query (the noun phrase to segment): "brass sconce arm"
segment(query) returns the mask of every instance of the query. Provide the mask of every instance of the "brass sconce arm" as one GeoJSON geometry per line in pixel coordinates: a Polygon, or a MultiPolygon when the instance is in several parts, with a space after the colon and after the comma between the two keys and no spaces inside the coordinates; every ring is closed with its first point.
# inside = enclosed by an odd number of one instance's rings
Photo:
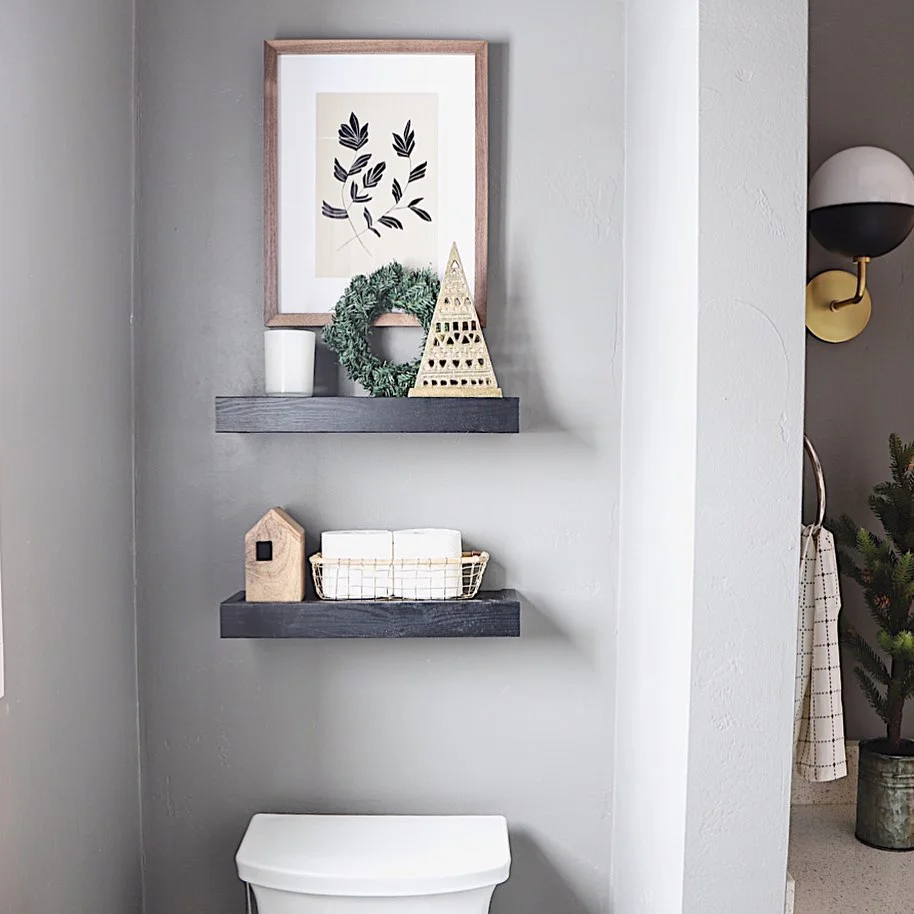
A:
{"type": "Polygon", "coordinates": [[[855,295],[847,299],[832,301],[830,307],[831,311],[837,311],[846,306],[859,304],[863,299],[867,290],[867,266],[871,258],[866,256],[861,256],[854,259],[857,265],[857,283],[855,295]]]}

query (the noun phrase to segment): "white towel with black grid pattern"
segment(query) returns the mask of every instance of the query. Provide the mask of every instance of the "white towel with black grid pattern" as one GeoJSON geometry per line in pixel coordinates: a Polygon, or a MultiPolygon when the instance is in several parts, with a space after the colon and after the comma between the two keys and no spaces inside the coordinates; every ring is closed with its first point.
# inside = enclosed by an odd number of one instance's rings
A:
{"type": "Polygon", "coordinates": [[[847,775],[839,647],[838,622],[841,600],[834,539],[830,532],[816,525],[802,528],[794,727],[795,765],[797,773],[808,781],[825,782],[843,778],[847,775]]]}

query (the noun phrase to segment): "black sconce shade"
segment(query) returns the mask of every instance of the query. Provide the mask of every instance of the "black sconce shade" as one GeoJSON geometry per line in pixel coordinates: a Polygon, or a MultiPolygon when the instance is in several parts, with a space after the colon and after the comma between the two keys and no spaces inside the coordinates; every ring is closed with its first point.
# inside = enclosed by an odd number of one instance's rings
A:
{"type": "Polygon", "coordinates": [[[859,256],[880,257],[895,249],[906,239],[914,227],[914,206],[901,203],[852,203],[823,207],[809,211],[809,228],[816,240],[828,251],[853,259],[859,256]]]}

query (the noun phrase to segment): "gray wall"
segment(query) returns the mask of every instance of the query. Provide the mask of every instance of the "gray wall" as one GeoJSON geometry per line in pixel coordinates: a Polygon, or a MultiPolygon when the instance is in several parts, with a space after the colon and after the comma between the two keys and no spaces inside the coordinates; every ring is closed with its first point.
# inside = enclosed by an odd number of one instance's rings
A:
{"type": "MultiPolygon", "coordinates": [[[[914,440],[914,414],[911,407],[911,342],[914,337],[914,318],[910,282],[914,261],[914,242],[910,242],[872,264],[870,286],[873,299],[873,316],[865,332],[852,342],[832,346],[810,337],[807,343],[807,430],[820,455],[826,475],[830,517],[847,512],[860,524],[876,524],[865,503],[873,485],[889,476],[887,442],[890,431],[914,440]]],[[[888,147],[914,165],[914,111],[910,103],[910,88],[914,80],[914,66],[909,39],[914,30],[914,8],[909,4],[876,0],[861,16],[861,5],[850,0],[812,0],[810,7],[810,167],[815,170],[829,155],[849,146],[864,144],[888,147]]],[[[884,729],[851,676],[845,675],[846,730],[852,739],[878,735],[884,729]]],[[[848,618],[869,634],[869,617],[857,586],[844,581],[843,594],[848,618]]],[[[823,251],[810,237],[809,275],[824,269],[849,266],[823,251]]],[[[807,471],[806,519],[814,517],[814,487],[807,471]]],[[[908,710],[907,733],[914,736],[914,710],[908,710]]]]}
{"type": "Polygon", "coordinates": [[[0,32],[0,274],[3,278],[0,312],[0,534],[3,540],[3,608],[6,648],[6,697],[0,701],[0,909],[9,914],[128,914],[141,908],[134,596],[133,592],[131,314],[133,104],[133,4],[119,1],[9,0],[4,4],[0,32]]]}
{"type": "Polygon", "coordinates": [[[210,0],[144,0],[139,5],[139,139],[138,516],[140,667],[145,743],[145,828],[149,914],[239,910],[242,897],[232,858],[249,816],[257,810],[387,812],[502,812],[512,820],[515,878],[496,895],[496,912],[596,912],[606,905],[610,826],[619,406],[618,322],[620,289],[623,110],[623,4],[589,0],[531,8],[527,0],[472,0],[464,4],[210,0]],[[485,37],[491,42],[491,349],[503,388],[522,399],[525,434],[517,437],[215,437],[213,396],[256,391],[262,383],[261,40],[269,36],[485,37]],[[515,586],[526,596],[524,637],[518,642],[230,643],[218,638],[218,602],[242,585],[242,536],[265,509],[282,503],[304,522],[315,544],[320,529],[453,524],[496,557],[489,584],[515,586]]]}

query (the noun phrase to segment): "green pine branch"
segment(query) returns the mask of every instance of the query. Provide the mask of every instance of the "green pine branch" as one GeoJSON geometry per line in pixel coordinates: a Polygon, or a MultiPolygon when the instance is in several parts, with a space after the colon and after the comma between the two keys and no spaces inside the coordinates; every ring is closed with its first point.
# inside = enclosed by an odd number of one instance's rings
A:
{"type": "Polygon", "coordinates": [[[868,573],[857,564],[849,553],[839,548],[838,553],[838,558],[839,572],[843,575],[850,578],[862,587],[866,588],[870,579],[868,573]]]}
{"type": "Polygon", "coordinates": [[[862,527],[857,530],[856,541],[856,547],[862,556],[866,565],[871,571],[884,570],[885,563],[889,557],[889,551],[886,547],[886,543],[880,538],[862,527]]]}
{"type": "Polygon", "coordinates": [[[882,721],[887,725],[889,721],[889,714],[887,702],[876,686],[863,669],[858,666],[853,671],[859,682],[866,698],[882,721]]]}
{"type": "Polygon", "coordinates": [[[904,594],[914,579],[914,553],[906,552],[898,558],[892,572],[894,585],[899,593],[904,594]]]}
{"type": "Polygon", "coordinates": [[[878,628],[878,647],[891,658],[891,668],[881,653],[841,619],[841,642],[851,650],[856,661],[854,673],[868,701],[887,726],[890,739],[899,740],[905,701],[914,696],[914,532],[914,442],[904,443],[897,434],[889,437],[889,462],[891,479],[874,487],[868,503],[884,532],[883,537],[859,526],[846,514],[830,525],[838,547],[840,573],[861,585],[867,607],[878,628]]]}
{"type": "Polygon", "coordinates": [[[885,631],[879,631],[878,638],[881,648],[895,660],[900,660],[906,664],[914,661],[914,632],[903,630],[894,636],[885,631]]]}
{"type": "Polygon", "coordinates": [[[828,528],[832,532],[837,544],[847,550],[856,550],[857,534],[860,527],[846,513],[839,518],[835,520],[829,519],[828,524],[828,528]]]}
{"type": "Polygon", "coordinates": [[[914,697],[914,664],[908,666],[903,685],[903,690],[904,698],[906,699],[914,697]]]}
{"type": "Polygon", "coordinates": [[[888,536],[900,553],[914,551],[914,443],[904,444],[897,435],[893,433],[889,440],[890,464],[892,479],[876,486],[869,500],[870,508],[880,521],[888,536]]]}
{"type": "Polygon", "coordinates": [[[889,669],[878,654],[859,634],[852,626],[842,626],[841,638],[844,643],[850,647],[854,654],[858,664],[867,675],[876,683],[888,688],[891,678],[889,669]]]}
{"type": "Polygon", "coordinates": [[[867,590],[865,593],[865,597],[867,608],[874,623],[881,631],[889,631],[893,628],[892,599],[883,593],[874,592],[867,590]]]}

